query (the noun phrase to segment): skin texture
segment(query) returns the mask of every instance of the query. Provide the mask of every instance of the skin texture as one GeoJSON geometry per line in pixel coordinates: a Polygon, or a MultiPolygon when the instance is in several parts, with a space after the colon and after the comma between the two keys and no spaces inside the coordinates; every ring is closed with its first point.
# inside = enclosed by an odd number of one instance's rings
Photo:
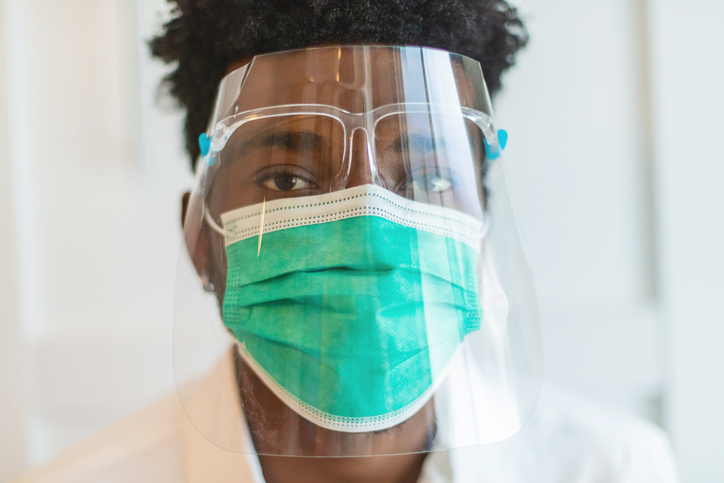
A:
{"type": "MultiPolygon", "coordinates": [[[[432,446],[435,436],[434,399],[404,423],[384,431],[368,433],[352,433],[332,431],[317,426],[302,417],[277,398],[241,358],[237,356],[237,370],[240,394],[251,435],[267,482],[347,481],[351,482],[402,483],[417,481],[428,449],[432,446]],[[335,454],[365,457],[321,457],[335,454]],[[277,454],[298,456],[266,456],[277,454]]],[[[222,213],[234,208],[276,198],[314,194],[303,189],[292,191],[268,189],[269,181],[262,182],[244,173],[262,171],[265,167],[236,164],[222,160],[220,171],[216,173],[208,200],[208,208],[213,213],[222,213]],[[248,179],[248,185],[239,182],[248,179]]],[[[243,88],[255,94],[246,98],[243,94],[235,106],[242,111],[264,106],[301,102],[309,90],[302,58],[290,57],[286,66],[286,75],[281,79],[276,70],[258,69],[243,88]]],[[[223,239],[218,233],[198,225],[201,221],[192,217],[185,229],[187,247],[192,247],[191,256],[199,274],[213,283],[220,308],[223,304],[226,278],[226,262],[223,239]]],[[[354,133],[346,188],[374,183],[373,171],[367,150],[366,134],[360,130],[354,133]]],[[[329,99],[316,97],[316,102],[339,105],[357,113],[361,110],[360,99],[352,92],[347,98],[331,92],[329,99]]],[[[381,104],[396,102],[394,82],[380,81],[376,95],[381,104]]],[[[463,74],[458,74],[458,87],[463,104],[474,105],[473,88],[463,74]]],[[[253,140],[238,139],[236,146],[233,135],[229,147],[221,153],[254,150],[253,140]]],[[[183,219],[190,208],[198,211],[201,200],[192,198],[188,193],[183,198],[183,219]]],[[[339,75],[354,84],[352,63],[339,67],[339,75]]],[[[324,166],[317,171],[328,172],[332,179],[339,169],[336,165],[332,168],[324,166]]],[[[227,66],[230,72],[246,63],[249,59],[242,59],[227,66]]],[[[393,61],[383,55],[377,60],[383,65],[393,61]]],[[[289,125],[283,128],[298,132],[301,126],[289,125]]],[[[329,158],[340,158],[342,153],[333,153],[329,158]]],[[[390,172],[395,172],[395,166],[388,166],[390,172]]],[[[478,187],[480,181],[471,180],[478,187]]]]}

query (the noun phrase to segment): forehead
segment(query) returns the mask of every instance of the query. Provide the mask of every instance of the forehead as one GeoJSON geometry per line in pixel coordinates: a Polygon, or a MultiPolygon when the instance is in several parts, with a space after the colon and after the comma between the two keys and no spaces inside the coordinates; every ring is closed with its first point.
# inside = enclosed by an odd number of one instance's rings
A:
{"type": "Polygon", "coordinates": [[[364,112],[381,106],[398,103],[434,103],[467,107],[489,113],[487,97],[479,66],[475,61],[439,50],[410,47],[348,47],[343,46],[311,49],[258,56],[253,60],[243,80],[237,76],[239,86],[225,86],[239,93],[231,97],[232,103],[226,113],[290,104],[317,104],[330,105],[352,112],[364,112]]]}

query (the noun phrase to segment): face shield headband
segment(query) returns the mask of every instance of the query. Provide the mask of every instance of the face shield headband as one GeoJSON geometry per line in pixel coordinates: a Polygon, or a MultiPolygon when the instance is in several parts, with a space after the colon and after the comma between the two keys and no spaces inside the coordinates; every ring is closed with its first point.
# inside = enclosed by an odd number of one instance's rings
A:
{"type": "Polygon", "coordinates": [[[540,382],[540,355],[535,298],[505,184],[500,157],[508,136],[496,127],[479,63],[441,50],[413,47],[318,47],[260,56],[222,80],[210,129],[199,138],[203,154],[184,227],[186,247],[180,261],[175,326],[175,369],[181,398],[192,422],[211,441],[227,450],[265,454],[339,456],[400,453],[451,448],[500,440],[518,431],[535,406],[540,382]],[[188,388],[205,374],[214,374],[215,383],[200,395],[188,388]]]}

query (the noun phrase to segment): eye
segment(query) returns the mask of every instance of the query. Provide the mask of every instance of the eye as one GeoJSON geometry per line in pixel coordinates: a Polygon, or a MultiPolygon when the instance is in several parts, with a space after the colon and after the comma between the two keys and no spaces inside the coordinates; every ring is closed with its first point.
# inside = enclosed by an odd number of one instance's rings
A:
{"type": "Polygon", "coordinates": [[[274,191],[282,192],[299,190],[318,187],[315,183],[306,177],[285,168],[272,171],[264,174],[258,179],[258,183],[265,188],[274,191]]]}
{"type": "Polygon", "coordinates": [[[421,192],[438,193],[447,191],[454,188],[455,183],[451,175],[436,168],[422,169],[412,173],[409,180],[400,186],[400,190],[406,192],[414,191],[415,192],[421,192]]]}
{"type": "Polygon", "coordinates": [[[266,188],[275,191],[289,191],[303,189],[309,186],[309,183],[305,180],[299,177],[292,175],[279,175],[268,179],[261,184],[266,188]]]}
{"type": "Polygon", "coordinates": [[[434,176],[430,177],[426,176],[422,179],[417,179],[413,180],[413,190],[420,190],[428,192],[442,192],[451,189],[453,185],[452,180],[438,176],[434,176]]]}

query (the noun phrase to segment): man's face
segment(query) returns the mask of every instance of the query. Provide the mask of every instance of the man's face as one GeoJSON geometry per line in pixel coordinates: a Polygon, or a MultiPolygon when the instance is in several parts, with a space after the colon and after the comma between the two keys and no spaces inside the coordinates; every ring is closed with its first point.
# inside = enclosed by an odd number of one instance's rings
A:
{"type": "MultiPolygon", "coordinates": [[[[318,195],[339,189],[377,183],[400,196],[436,205],[449,207],[479,217],[484,203],[483,183],[484,135],[473,122],[465,121],[453,135],[439,135],[448,119],[441,115],[434,125],[427,113],[386,116],[378,120],[373,128],[353,130],[329,116],[300,114],[257,119],[237,128],[217,157],[219,162],[207,200],[209,212],[218,220],[220,214],[242,207],[284,198],[318,195]]],[[[360,58],[344,54],[338,49],[320,49],[312,59],[302,51],[284,54],[283,62],[256,61],[245,78],[243,88],[237,99],[220,117],[281,105],[314,104],[332,106],[355,114],[384,106],[401,103],[428,102],[430,94],[419,88],[405,90],[400,87],[406,81],[398,75],[401,60],[392,50],[373,49],[372,66],[360,69],[360,58]]],[[[214,270],[209,274],[222,302],[226,280],[226,258],[222,236],[215,232],[208,232],[214,270]]],[[[462,68],[454,69],[454,98],[463,107],[476,107],[476,98],[473,83],[462,68]]],[[[245,59],[229,66],[230,72],[249,62],[245,59]]]]}
{"type": "MultiPolygon", "coordinates": [[[[236,129],[217,158],[218,167],[206,197],[207,208],[214,218],[235,209],[280,199],[322,194],[338,189],[379,183],[397,195],[478,215],[482,202],[483,135],[474,124],[463,125],[458,132],[459,140],[452,136],[442,140],[436,137],[427,114],[391,116],[378,120],[373,129],[350,130],[332,116],[297,114],[253,120],[236,129]]],[[[380,49],[365,72],[374,72],[372,85],[369,78],[360,74],[359,58],[343,55],[336,49],[328,49],[311,61],[301,52],[286,55],[282,71],[276,63],[255,62],[246,79],[239,97],[227,110],[225,115],[282,105],[311,104],[333,106],[351,113],[360,113],[391,104],[426,101],[427,93],[400,89],[401,78],[387,74],[398,70],[399,59],[391,51],[380,49]]],[[[434,407],[431,401],[407,421],[386,431],[374,433],[346,433],[323,429],[301,417],[275,396],[242,359],[238,359],[240,391],[252,437],[259,453],[329,455],[344,449],[344,454],[389,454],[427,450],[434,436],[434,407]]],[[[193,253],[197,270],[209,275],[221,308],[226,290],[227,264],[223,235],[207,228],[201,235],[204,249],[193,253]]],[[[473,88],[463,69],[454,70],[458,101],[462,106],[475,107],[473,88]]]]}

